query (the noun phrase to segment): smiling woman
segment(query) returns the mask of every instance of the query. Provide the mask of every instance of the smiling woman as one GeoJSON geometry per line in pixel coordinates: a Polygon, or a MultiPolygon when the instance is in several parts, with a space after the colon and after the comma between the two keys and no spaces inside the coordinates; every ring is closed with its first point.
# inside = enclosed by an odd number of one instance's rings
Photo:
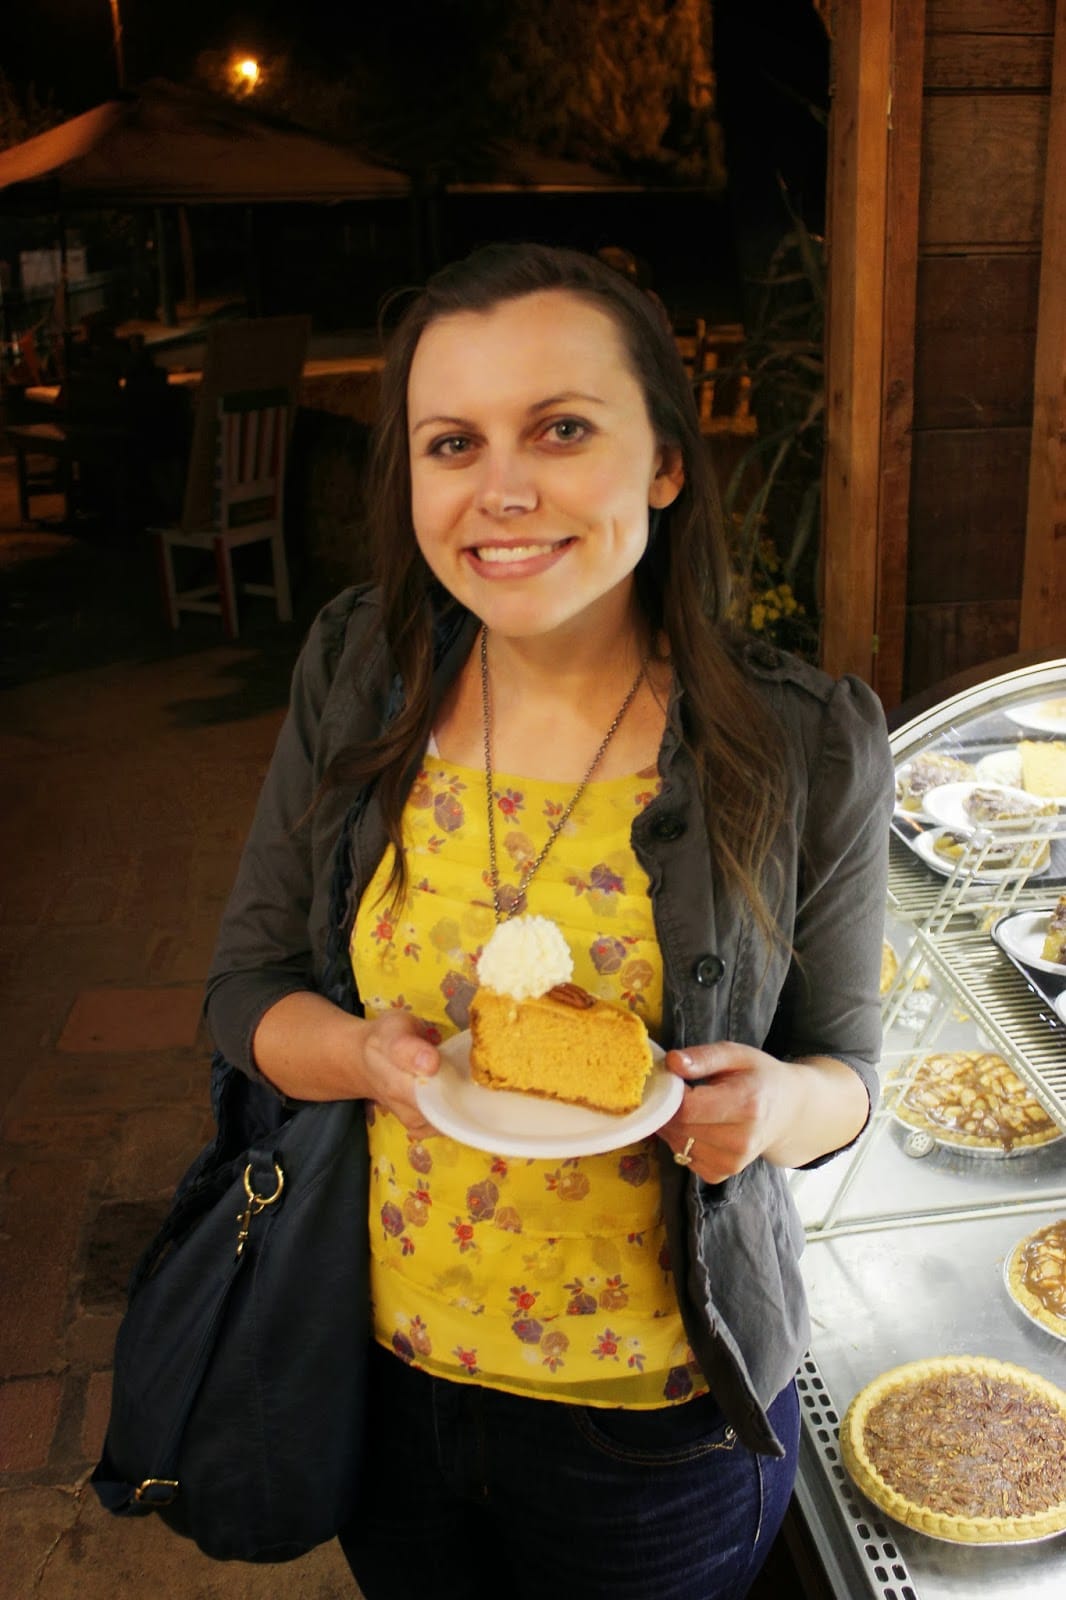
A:
{"type": "MultiPolygon", "coordinates": [[[[823,1161],[859,1134],[875,1094],[883,908],[892,774],[881,710],[871,693],[729,632],[727,562],[714,484],[687,375],[655,305],[595,258],[541,246],[494,246],[443,270],[406,310],[389,349],[368,489],[379,583],[341,596],[318,619],[295,673],[292,702],[212,963],[207,1014],[220,1049],[240,1068],[295,1100],[363,1099],[371,1170],[365,1212],[337,1219],[337,1251],[365,1250],[370,1264],[373,1381],[367,1403],[365,1487],[340,1540],[367,1600],[457,1599],[502,1586],[518,1597],[581,1593],[588,1600],[732,1600],[746,1593],[784,1516],[796,1465],[798,1421],[793,1376],[808,1335],[786,1167],[823,1161]],[[524,1121],[522,1095],[497,1151],[437,1132],[424,1085],[469,1028],[482,951],[498,926],[524,910],[555,925],[573,960],[571,991],[635,1012],[677,1081],[659,1116],[604,1146],[511,1160],[524,1121]]],[[[579,1044],[570,1079],[595,1103],[595,1052],[579,1044]]]]}
{"type": "Polygon", "coordinates": [[[483,312],[459,313],[433,323],[420,340],[410,370],[408,397],[413,521],[420,551],[436,577],[501,639],[515,638],[556,658],[597,642],[596,674],[603,678],[602,641],[637,631],[633,573],[647,546],[650,508],[663,509],[676,498],[684,481],[680,449],[659,443],[616,325],[606,313],[563,291],[539,292],[483,312]]]}

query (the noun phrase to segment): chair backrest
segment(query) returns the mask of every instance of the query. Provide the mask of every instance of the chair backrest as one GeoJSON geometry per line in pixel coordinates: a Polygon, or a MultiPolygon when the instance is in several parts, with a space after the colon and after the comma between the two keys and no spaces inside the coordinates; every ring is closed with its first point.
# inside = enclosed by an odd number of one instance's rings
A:
{"type": "Polygon", "coordinates": [[[269,391],[239,391],[220,397],[217,407],[215,494],[216,524],[222,531],[242,529],[282,519],[286,451],[290,410],[285,389],[269,391]]]}
{"type": "Polygon", "coordinates": [[[260,391],[283,391],[287,406],[286,441],[294,420],[299,383],[310,334],[309,316],[239,320],[216,324],[208,328],[202,380],[195,401],[195,411],[181,523],[188,529],[210,526],[215,516],[216,478],[219,402],[224,396],[260,391]]]}

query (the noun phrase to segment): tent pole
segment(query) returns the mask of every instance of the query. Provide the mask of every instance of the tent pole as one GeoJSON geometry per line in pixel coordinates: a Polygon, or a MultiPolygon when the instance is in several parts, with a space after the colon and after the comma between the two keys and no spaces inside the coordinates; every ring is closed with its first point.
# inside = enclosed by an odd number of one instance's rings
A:
{"type": "Polygon", "coordinates": [[[192,311],[196,311],[198,302],[196,282],[195,261],[191,229],[187,207],[183,205],[178,207],[177,214],[183,276],[184,299],[192,311]]]}
{"type": "Polygon", "coordinates": [[[169,257],[166,238],[165,215],[162,207],[155,207],[155,226],[157,261],[160,319],[166,327],[175,327],[178,322],[174,302],[170,271],[169,257]]]}

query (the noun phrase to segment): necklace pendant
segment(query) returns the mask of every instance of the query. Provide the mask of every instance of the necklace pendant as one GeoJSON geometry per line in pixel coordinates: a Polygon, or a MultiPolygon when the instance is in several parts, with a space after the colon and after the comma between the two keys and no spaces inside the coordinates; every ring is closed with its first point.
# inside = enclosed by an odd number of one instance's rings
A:
{"type": "Polygon", "coordinates": [[[506,920],[514,916],[524,914],[526,907],[526,896],[523,888],[507,884],[500,884],[498,894],[498,912],[500,920],[506,920]]]}

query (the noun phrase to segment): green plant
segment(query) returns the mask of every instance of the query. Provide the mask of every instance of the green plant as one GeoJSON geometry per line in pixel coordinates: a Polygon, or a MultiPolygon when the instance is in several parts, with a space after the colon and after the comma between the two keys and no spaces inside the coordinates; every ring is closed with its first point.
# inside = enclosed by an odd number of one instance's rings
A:
{"type": "Polygon", "coordinates": [[[817,536],[820,521],[825,402],[825,241],[811,232],[784,196],[792,224],[775,249],[763,280],[757,313],[733,368],[751,378],[751,406],[758,420],[760,434],[740,458],[725,489],[723,504],[732,539],[737,589],[736,614],[744,626],[811,655],[818,645],[815,611],[817,536]]]}

